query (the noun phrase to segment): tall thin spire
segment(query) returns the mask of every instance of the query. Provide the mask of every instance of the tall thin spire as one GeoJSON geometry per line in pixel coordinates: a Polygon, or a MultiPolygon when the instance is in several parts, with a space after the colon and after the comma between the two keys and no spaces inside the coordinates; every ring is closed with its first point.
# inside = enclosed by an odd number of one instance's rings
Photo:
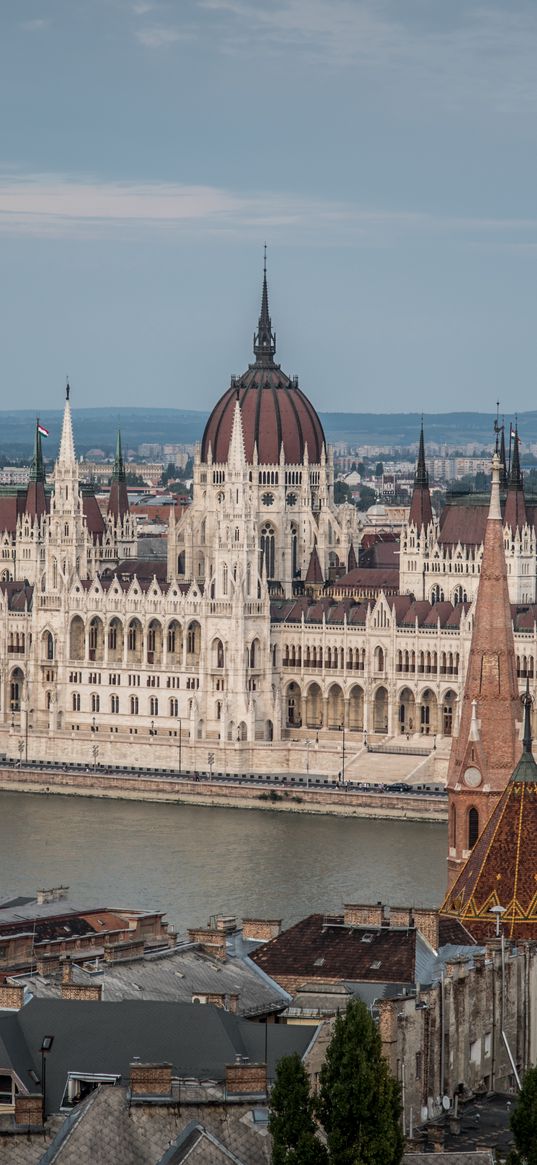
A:
{"type": "Polygon", "coordinates": [[[524,710],[523,746],[524,753],[532,753],[531,709],[533,701],[530,694],[529,683],[529,677],[527,677],[526,689],[521,698],[524,710]]]}
{"type": "Polygon", "coordinates": [[[276,335],[272,331],[271,319],[269,314],[266,257],[266,243],[264,249],[264,260],[261,308],[258,325],[258,330],[254,335],[254,353],[257,364],[272,364],[276,349],[276,335]]]}
{"type": "Polygon", "coordinates": [[[520,441],[518,434],[518,425],[516,420],[514,430],[512,434],[513,448],[510,474],[509,477],[509,484],[518,487],[522,487],[523,481],[520,463],[519,445],[520,441]]]}
{"type": "Polygon", "coordinates": [[[117,518],[121,518],[129,512],[129,508],[128,493],[126,481],[126,475],[122,452],[121,434],[119,429],[117,433],[115,454],[111,485],[108,506],[108,513],[117,518]]]}
{"type": "Polygon", "coordinates": [[[422,414],[421,421],[420,436],[419,441],[418,458],[415,476],[415,485],[424,487],[428,486],[429,482],[425,459],[424,428],[422,414]]]}
{"type": "Polygon", "coordinates": [[[63,465],[72,465],[76,463],[70,399],[70,386],[68,381],[66,387],[66,395],[58,460],[63,465]]]}
{"type": "Polygon", "coordinates": [[[504,514],[504,524],[508,526],[513,530],[521,529],[527,524],[527,517],[522,473],[520,463],[518,427],[516,423],[512,437],[513,449],[504,514]]]}
{"type": "Polygon", "coordinates": [[[458,875],[465,855],[475,839],[469,844],[468,816],[470,809],[481,830],[491,814],[513,771],[519,749],[520,708],[511,610],[508,587],[500,499],[500,455],[495,451],[492,460],[492,480],[490,506],[486,526],[478,590],[473,612],[473,629],[463,694],[460,703],[460,719],[457,733],[453,737],[447,777],[451,831],[448,865],[450,886],[458,875]]]}
{"type": "Polygon", "coordinates": [[[34,442],[34,450],[30,470],[29,480],[32,482],[45,482],[45,470],[43,461],[42,450],[41,435],[39,429],[39,418],[36,418],[36,422],[34,442]]]}
{"type": "Polygon", "coordinates": [[[433,519],[431,499],[429,488],[429,478],[426,466],[425,457],[424,428],[422,415],[419,443],[417,464],[415,473],[414,486],[409,517],[409,524],[414,524],[419,531],[423,526],[426,530],[433,519]]]}

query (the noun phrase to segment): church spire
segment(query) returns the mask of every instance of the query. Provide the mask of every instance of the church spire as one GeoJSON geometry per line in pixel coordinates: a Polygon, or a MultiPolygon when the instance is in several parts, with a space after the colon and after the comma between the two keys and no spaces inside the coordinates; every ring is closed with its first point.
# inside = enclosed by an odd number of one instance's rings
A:
{"type": "Polygon", "coordinates": [[[504,523],[514,531],[523,528],[527,522],[527,517],[523,484],[523,478],[520,463],[518,427],[517,423],[512,434],[513,446],[512,458],[505,504],[504,523]]]}
{"type": "Polygon", "coordinates": [[[451,831],[448,864],[450,886],[460,870],[463,858],[490,816],[513,771],[518,753],[520,712],[512,621],[503,539],[503,526],[500,505],[500,455],[495,453],[492,460],[492,481],[490,505],[486,525],[479,583],[474,609],[473,628],[460,714],[459,734],[453,738],[447,779],[451,831]]]}
{"type": "Polygon", "coordinates": [[[67,381],[66,390],[66,397],[64,411],[61,437],[58,458],[58,462],[65,466],[76,464],[76,460],[74,443],[70,397],[70,385],[67,381]]]}
{"type": "Polygon", "coordinates": [[[122,452],[121,434],[118,429],[116,441],[116,448],[108,506],[108,513],[117,518],[121,518],[129,512],[128,494],[126,480],[126,475],[122,452]]]}
{"type": "Polygon", "coordinates": [[[30,482],[45,482],[45,470],[43,461],[41,435],[39,427],[39,418],[36,418],[36,422],[34,444],[34,450],[30,468],[30,473],[29,478],[30,482]]]}
{"type": "Polygon", "coordinates": [[[273,363],[276,349],[276,335],[272,331],[271,321],[269,313],[266,259],[266,243],[264,249],[264,261],[261,308],[258,324],[258,330],[254,335],[254,353],[257,364],[269,365],[273,363]]]}
{"type": "Polygon", "coordinates": [[[415,475],[413,492],[409,517],[409,525],[415,525],[419,531],[423,525],[426,529],[433,520],[432,509],[429,487],[429,479],[425,459],[425,448],[423,420],[422,416],[418,452],[418,457],[415,475]]]}

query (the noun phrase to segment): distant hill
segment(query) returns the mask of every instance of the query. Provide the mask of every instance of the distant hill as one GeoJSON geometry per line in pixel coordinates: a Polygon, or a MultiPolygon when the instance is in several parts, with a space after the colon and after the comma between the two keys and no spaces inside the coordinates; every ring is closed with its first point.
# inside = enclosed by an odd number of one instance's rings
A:
{"type": "MultiPolygon", "coordinates": [[[[193,443],[201,438],[208,413],[193,410],[111,407],[73,410],[77,451],[83,453],[92,448],[100,448],[106,453],[113,453],[117,428],[121,429],[124,448],[136,449],[141,443],[193,443]]],[[[328,441],[367,444],[387,444],[400,447],[415,444],[418,438],[421,413],[348,413],[326,412],[320,414],[328,441]]],[[[494,414],[474,412],[424,414],[426,441],[462,445],[473,442],[480,446],[490,447],[492,441],[494,414]]],[[[29,455],[33,442],[35,414],[28,410],[6,410],[0,413],[0,455],[21,458],[29,455]]],[[[42,414],[43,423],[50,429],[50,439],[44,443],[46,456],[51,458],[56,453],[60,434],[62,414],[59,410],[48,410],[42,414]]],[[[537,410],[518,414],[519,429],[524,443],[537,441],[537,410]]]]}

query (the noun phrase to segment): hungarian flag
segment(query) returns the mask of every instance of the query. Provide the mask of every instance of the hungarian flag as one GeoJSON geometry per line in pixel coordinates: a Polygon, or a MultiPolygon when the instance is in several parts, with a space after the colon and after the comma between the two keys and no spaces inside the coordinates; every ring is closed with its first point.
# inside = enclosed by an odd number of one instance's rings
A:
{"type": "Polygon", "coordinates": [[[38,420],[37,425],[37,429],[38,433],[45,437],[49,437],[49,432],[38,420]]]}

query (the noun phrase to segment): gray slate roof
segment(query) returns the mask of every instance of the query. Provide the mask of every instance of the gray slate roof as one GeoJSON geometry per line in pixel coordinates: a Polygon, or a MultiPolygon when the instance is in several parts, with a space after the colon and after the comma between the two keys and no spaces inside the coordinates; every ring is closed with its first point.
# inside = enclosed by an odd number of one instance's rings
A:
{"type": "MultiPolygon", "coordinates": [[[[69,1072],[117,1074],[126,1082],[129,1076],[129,1066],[135,1056],[148,1063],[172,1062],[174,1075],[202,1080],[224,1081],[226,1064],[233,1063],[237,1055],[245,1056],[254,1062],[264,1060],[265,1025],[251,1022],[209,1005],[129,1000],[116,1003],[34,999],[16,1014],[0,1014],[0,1040],[4,1044],[5,1066],[14,1068],[30,1092],[35,1087],[29,1076],[30,1066],[40,1075],[41,1071],[39,1049],[44,1035],[54,1035],[54,1044],[47,1060],[47,1111],[59,1110],[69,1072]]],[[[277,1062],[282,1056],[297,1051],[302,1057],[315,1033],[315,1027],[269,1025],[267,1031],[269,1076],[274,1077],[277,1062]]]]}
{"type": "MultiPolygon", "coordinates": [[[[230,957],[224,965],[195,949],[178,952],[165,950],[162,954],[146,956],[140,960],[106,966],[103,975],[93,974],[74,964],[72,972],[73,982],[77,984],[103,983],[103,1001],[118,1001],[129,999],[161,1000],[191,1002],[193,993],[207,994],[216,993],[239,994],[238,1013],[261,1013],[267,1008],[285,1007],[289,998],[288,994],[255,967],[253,963],[230,957]]],[[[57,979],[37,976],[17,977],[14,982],[24,982],[30,994],[37,998],[59,998],[61,989],[57,979]]]]}

